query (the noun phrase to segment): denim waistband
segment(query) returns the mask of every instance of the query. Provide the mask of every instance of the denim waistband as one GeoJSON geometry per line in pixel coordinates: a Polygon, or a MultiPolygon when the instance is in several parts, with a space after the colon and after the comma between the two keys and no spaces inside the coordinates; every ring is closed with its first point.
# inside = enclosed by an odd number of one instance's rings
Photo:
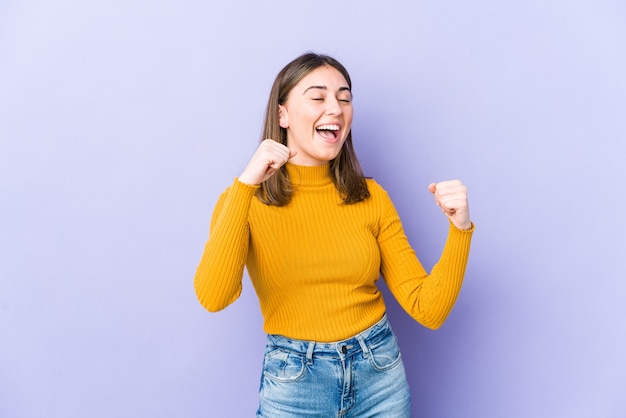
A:
{"type": "Polygon", "coordinates": [[[382,318],[382,319],[372,326],[358,334],[348,339],[334,342],[321,342],[300,340],[273,334],[267,335],[267,342],[268,346],[277,347],[299,353],[306,354],[307,359],[310,361],[314,355],[327,357],[325,356],[343,357],[352,355],[362,351],[366,358],[369,354],[369,346],[376,344],[392,333],[386,314],[382,318]]]}

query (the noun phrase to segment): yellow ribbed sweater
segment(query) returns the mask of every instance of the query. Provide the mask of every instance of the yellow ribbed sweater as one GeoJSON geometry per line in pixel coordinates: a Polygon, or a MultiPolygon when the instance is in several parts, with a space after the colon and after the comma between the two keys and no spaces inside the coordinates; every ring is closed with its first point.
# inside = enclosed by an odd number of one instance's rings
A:
{"type": "Polygon", "coordinates": [[[436,329],[443,323],[451,310],[460,291],[467,262],[473,229],[463,232],[450,224],[449,234],[441,258],[429,274],[425,271],[409,243],[397,213],[385,190],[373,180],[367,179],[370,198],[355,204],[343,204],[330,178],[328,166],[304,167],[287,163],[287,169],[295,191],[291,202],[283,207],[264,205],[254,195],[257,187],[244,184],[237,180],[220,196],[213,213],[209,237],[194,279],[195,290],[201,305],[213,312],[223,309],[236,300],[241,292],[244,265],[258,295],[266,332],[303,340],[328,342],[346,339],[368,328],[381,319],[385,311],[383,298],[376,285],[381,273],[394,297],[413,318],[426,327],[436,329]]]}

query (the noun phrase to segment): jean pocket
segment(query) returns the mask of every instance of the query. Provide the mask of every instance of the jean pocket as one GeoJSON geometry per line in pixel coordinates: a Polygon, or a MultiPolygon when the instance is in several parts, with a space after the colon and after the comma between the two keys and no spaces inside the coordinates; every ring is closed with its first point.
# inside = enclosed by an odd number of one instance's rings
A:
{"type": "Polygon", "coordinates": [[[263,374],[270,379],[279,382],[291,382],[299,379],[305,374],[305,356],[301,354],[292,352],[278,348],[268,352],[265,356],[263,368],[263,374]]]}
{"type": "Polygon", "coordinates": [[[401,363],[401,354],[394,334],[391,333],[380,341],[369,347],[370,353],[370,362],[375,369],[381,371],[386,371],[395,367],[401,363]]]}

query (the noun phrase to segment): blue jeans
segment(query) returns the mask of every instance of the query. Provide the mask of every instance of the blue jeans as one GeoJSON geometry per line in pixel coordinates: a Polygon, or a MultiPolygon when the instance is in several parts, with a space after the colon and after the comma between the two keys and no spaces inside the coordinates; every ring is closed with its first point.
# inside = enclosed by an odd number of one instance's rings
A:
{"type": "Polygon", "coordinates": [[[257,417],[271,418],[290,417],[318,417],[322,418],[337,417],[368,417],[405,418],[410,416],[410,395],[404,367],[396,339],[385,315],[377,324],[347,340],[330,343],[297,340],[277,335],[268,335],[260,388],[260,402],[257,417]]]}

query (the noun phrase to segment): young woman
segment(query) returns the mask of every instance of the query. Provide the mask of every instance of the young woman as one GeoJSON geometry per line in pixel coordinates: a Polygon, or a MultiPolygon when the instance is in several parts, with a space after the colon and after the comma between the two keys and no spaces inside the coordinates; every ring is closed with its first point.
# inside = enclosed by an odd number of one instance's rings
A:
{"type": "Polygon", "coordinates": [[[243,270],[245,265],[260,301],[267,338],[257,417],[409,417],[410,396],[404,368],[395,337],[386,318],[384,300],[376,284],[381,274],[395,298],[416,321],[433,330],[441,326],[451,310],[460,291],[468,257],[473,226],[469,217],[466,189],[458,180],[428,185],[430,191],[450,222],[449,235],[440,260],[429,274],[424,270],[409,243],[392,202],[382,187],[373,180],[364,177],[353,148],[351,130],[353,113],[350,77],[345,68],[332,57],[306,53],[288,64],[278,75],[272,87],[266,114],[262,141],[244,171],[220,197],[213,212],[209,237],[195,276],[195,289],[200,303],[211,312],[219,311],[235,301],[241,293],[243,270]]]}

